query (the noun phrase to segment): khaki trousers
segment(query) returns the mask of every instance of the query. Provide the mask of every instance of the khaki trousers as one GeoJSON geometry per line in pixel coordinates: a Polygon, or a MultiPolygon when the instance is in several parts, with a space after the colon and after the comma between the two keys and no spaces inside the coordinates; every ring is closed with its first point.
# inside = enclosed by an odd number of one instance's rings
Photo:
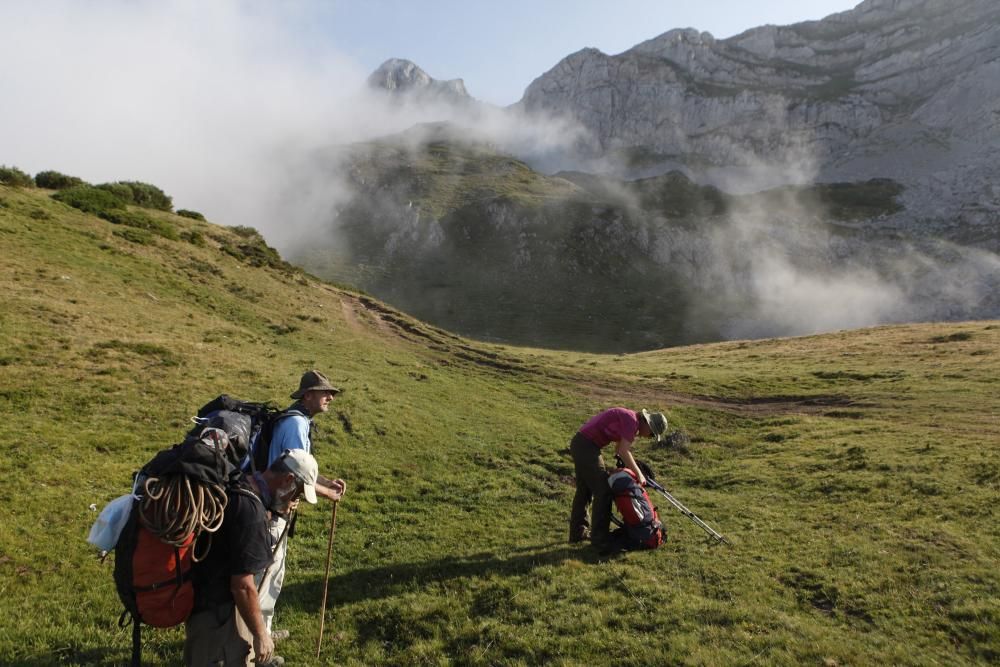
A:
{"type": "Polygon", "coordinates": [[[282,588],[285,575],[288,544],[288,536],[281,540],[287,521],[281,517],[276,515],[270,520],[268,528],[271,535],[272,543],[278,545],[273,555],[272,563],[267,572],[265,580],[258,587],[259,604],[266,628],[270,633],[273,629],[273,621],[276,604],[282,588]]]}
{"type": "Polygon", "coordinates": [[[608,478],[600,448],[594,443],[578,432],[571,441],[570,450],[574,463],[576,483],[576,490],[573,501],[570,519],[570,540],[578,539],[589,526],[591,542],[596,545],[604,545],[609,539],[612,496],[608,482],[608,478]],[[591,504],[590,523],[587,518],[587,504],[591,504]]]}

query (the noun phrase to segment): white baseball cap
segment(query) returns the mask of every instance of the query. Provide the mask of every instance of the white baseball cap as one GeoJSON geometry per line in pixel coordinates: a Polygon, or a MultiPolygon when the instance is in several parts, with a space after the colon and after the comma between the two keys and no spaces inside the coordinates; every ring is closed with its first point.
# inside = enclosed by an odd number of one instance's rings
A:
{"type": "Polygon", "coordinates": [[[317,498],[315,487],[318,477],[318,465],[314,457],[301,449],[284,450],[277,461],[282,461],[284,465],[303,485],[303,495],[306,501],[312,504],[317,504],[317,498]]]}

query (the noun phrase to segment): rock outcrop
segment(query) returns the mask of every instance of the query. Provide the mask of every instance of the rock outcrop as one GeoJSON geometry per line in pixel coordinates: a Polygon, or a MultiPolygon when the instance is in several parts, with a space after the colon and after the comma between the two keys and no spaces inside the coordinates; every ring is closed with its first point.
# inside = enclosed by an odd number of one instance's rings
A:
{"type": "Polygon", "coordinates": [[[468,93],[462,79],[442,80],[434,79],[413,62],[403,59],[393,58],[386,61],[368,77],[368,84],[371,89],[382,90],[399,97],[419,102],[441,102],[453,104],[472,104],[474,100],[468,93]]]}
{"type": "Polygon", "coordinates": [[[993,0],[867,0],[852,10],[796,25],[759,27],[722,41],[698,30],[672,30],[616,56],[588,48],[571,55],[530,84],[518,105],[529,111],[568,114],[588,130],[590,141],[581,152],[613,166],[618,173],[631,177],[679,168],[698,180],[732,190],[760,189],[777,183],[892,178],[906,185],[906,211],[890,221],[909,233],[918,232],[998,249],[997,223],[1000,218],[1000,41],[1000,4],[993,0]]]}

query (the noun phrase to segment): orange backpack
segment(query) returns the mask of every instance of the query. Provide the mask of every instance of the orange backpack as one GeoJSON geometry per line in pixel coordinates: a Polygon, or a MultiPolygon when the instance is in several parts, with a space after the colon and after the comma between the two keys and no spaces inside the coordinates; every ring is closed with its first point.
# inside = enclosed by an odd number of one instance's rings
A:
{"type": "Polygon", "coordinates": [[[662,545],[665,540],[665,529],[659,519],[657,512],[644,488],[638,484],[634,471],[627,468],[617,468],[609,474],[608,482],[613,494],[616,507],[622,516],[625,542],[628,549],[655,549],[662,545]]]}

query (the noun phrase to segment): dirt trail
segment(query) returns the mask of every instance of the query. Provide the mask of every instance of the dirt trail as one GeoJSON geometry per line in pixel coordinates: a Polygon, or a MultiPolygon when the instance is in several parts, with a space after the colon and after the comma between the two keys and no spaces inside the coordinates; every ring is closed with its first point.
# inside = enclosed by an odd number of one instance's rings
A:
{"type": "Polygon", "coordinates": [[[762,417],[792,413],[805,414],[823,414],[839,408],[852,408],[850,414],[841,409],[842,416],[860,416],[860,409],[875,407],[870,404],[857,402],[845,395],[777,396],[742,399],[679,393],[662,387],[629,383],[599,382],[577,375],[573,369],[530,365],[515,357],[477,348],[454,334],[420,322],[369,297],[337,291],[346,323],[355,332],[375,329],[379,334],[406,340],[453,359],[470,363],[502,373],[517,373],[540,376],[573,386],[599,403],[624,403],[667,409],[671,406],[682,405],[751,417],[762,417]]]}
{"type": "Polygon", "coordinates": [[[337,293],[344,319],[349,328],[356,333],[366,333],[374,329],[383,334],[399,335],[378,310],[367,305],[371,300],[366,297],[345,293],[337,293]]]}
{"type": "Polygon", "coordinates": [[[641,402],[650,407],[668,408],[673,405],[682,405],[726,412],[749,417],[763,417],[788,413],[817,414],[828,412],[832,409],[849,407],[855,410],[874,407],[870,404],[857,402],[847,396],[839,395],[776,396],[741,399],[685,394],[662,388],[624,384],[617,387],[600,383],[589,383],[581,387],[587,394],[602,402],[627,396],[630,402],[641,402]]]}
{"type": "Polygon", "coordinates": [[[342,296],[340,299],[341,310],[345,321],[349,329],[357,334],[366,331],[359,319],[356,311],[348,301],[342,296]]]}

